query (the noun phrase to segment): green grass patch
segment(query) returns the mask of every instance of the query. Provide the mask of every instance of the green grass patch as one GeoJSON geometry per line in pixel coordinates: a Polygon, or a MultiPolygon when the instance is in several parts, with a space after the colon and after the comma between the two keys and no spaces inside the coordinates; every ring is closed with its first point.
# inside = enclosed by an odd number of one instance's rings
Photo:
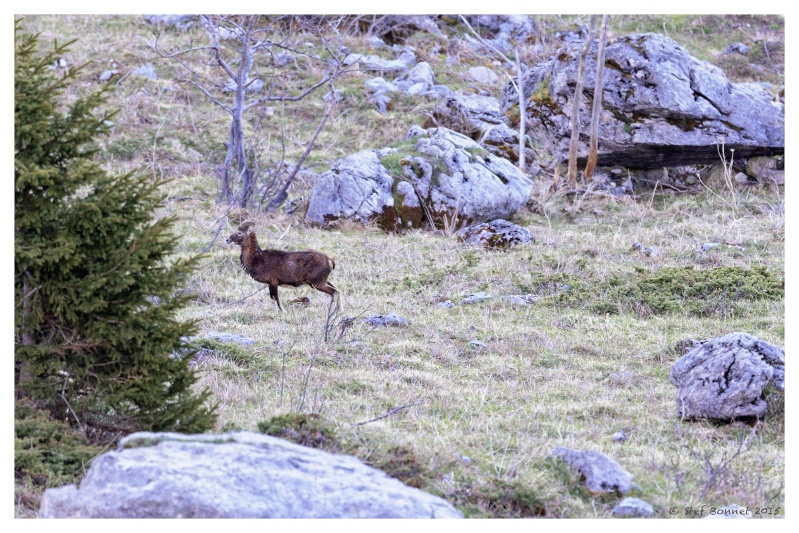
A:
{"type": "Polygon", "coordinates": [[[194,344],[200,348],[209,350],[215,355],[245,367],[256,366],[261,362],[256,353],[235,343],[228,343],[206,338],[194,339],[194,344]]]}
{"type": "Polygon", "coordinates": [[[600,291],[608,291],[605,300],[594,304],[608,313],[615,300],[624,309],[634,308],[636,304],[645,304],[654,314],[673,313],[687,313],[694,316],[708,316],[716,313],[721,305],[727,305],[727,312],[743,312],[744,308],[733,304],[753,300],[777,300],[784,297],[784,278],[768,271],[763,267],[746,268],[731,266],[726,266],[713,269],[699,270],[693,267],[666,267],[652,274],[636,278],[614,275],[600,285],[600,291]]]}

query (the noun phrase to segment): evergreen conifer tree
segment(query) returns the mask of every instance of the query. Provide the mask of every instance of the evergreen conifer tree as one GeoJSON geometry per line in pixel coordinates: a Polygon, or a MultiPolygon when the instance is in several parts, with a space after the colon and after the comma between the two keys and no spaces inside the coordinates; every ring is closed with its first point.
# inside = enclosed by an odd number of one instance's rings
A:
{"type": "Polygon", "coordinates": [[[110,175],[95,161],[97,136],[107,133],[111,114],[95,112],[106,100],[108,87],[65,104],[63,95],[80,70],[72,67],[61,77],[50,68],[70,43],[43,54],[38,51],[38,36],[23,34],[17,22],[15,50],[15,353],[17,394],[29,397],[57,417],[95,435],[127,433],[138,430],[200,432],[210,429],[215,421],[214,408],[208,406],[209,392],[192,390],[197,378],[188,363],[193,351],[185,339],[196,330],[196,323],[177,320],[176,313],[189,301],[183,290],[199,258],[175,258],[177,238],[170,233],[174,218],[154,218],[154,210],[162,199],[158,183],[138,174],[110,175]]]}

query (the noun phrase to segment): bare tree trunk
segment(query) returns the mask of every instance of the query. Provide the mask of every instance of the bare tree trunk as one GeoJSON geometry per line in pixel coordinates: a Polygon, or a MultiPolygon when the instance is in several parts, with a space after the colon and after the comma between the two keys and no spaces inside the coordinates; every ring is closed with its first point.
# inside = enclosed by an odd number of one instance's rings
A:
{"type": "MultiPolygon", "coordinates": [[[[261,197],[261,206],[266,199],[274,206],[279,201],[270,194],[276,191],[283,200],[294,173],[286,183],[278,182],[282,160],[270,183],[270,176],[260,170],[259,148],[247,142],[248,138],[243,130],[248,111],[269,102],[298,102],[342,73],[350,71],[355,67],[346,68],[340,61],[343,52],[340,26],[348,17],[342,17],[335,21],[321,19],[307,27],[321,38],[323,47],[331,59],[323,60],[318,56],[309,56],[298,42],[293,42],[300,30],[295,26],[303,24],[303,17],[287,16],[267,19],[262,27],[258,27],[260,17],[252,15],[236,16],[202,15],[199,24],[208,32],[209,46],[193,46],[168,52],[159,47],[157,38],[150,46],[159,56],[176,61],[193,75],[189,81],[212,102],[230,115],[231,121],[227,143],[227,153],[219,173],[218,201],[243,207],[253,207],[261,197]],[[304,88],[295,87],[292,94],[273,94],[275,80],[281,80],[284,65],[278,66],[271,60],[277,50],[291,57],[301,54],[328,67],[327,76],[304,88]],[[191,65],[198,55],[202,64],[206,64],[206,57],[219,68],[210,76],[191,65]],[[255,92],[252,85],[257,79],[259,84],[255,92]],[[266,181],[265,186],[259,190],[259,181],[266,181]],[[265,87],[263,78],[272,80],[265,87]],[[266,61],[256,59],[257,54],[266,61]]],[[[321,118],[323,126],[329,114],[321,118]]],[[[378,24],[380,19],[375,16],[372,21],[378,24]]],[[[312,146],[302,156],[303,161],[312,146]]],[[[352,23],[358,24],[358,16],[352,23]]],[[[294,66],[299,69],[295,59],[294,66]]]]}
{"type": "Polygon", "coordinates": [[[571,138],[568,163],[567,181],[570,186],[574,186],[576,183],[577,171],[576,167],[577,149],[579,134],[579,111],[581,102],[586,58],[594,37],[597,16],[592,14],[589,24],[589,32],[582,50],[580,58],[573,103],[571,122],[571,138]]]}
{"type": "Polygon", "coordinates": [[[233,194],[231,188],[230,172],[235,153],[235,129],[232,121],[227,146],[227,154],[220,173],[221,177],[220,189],[218,195],[218,203],[229,202],[232,198],[233,194]]]}
{"type": "Polygon", "coordinates": [[[241,61],[237,73],[235,97],[233,111],[233,127],[235,128],[237,168],[241,182],[241,194],[239,200],[239,207],[247,207],[255,185],[252,173],[248,163],[244,144],[243,125],[242,121],[244,106],[244,102],[250,69],[253,61],[253,53],[250,47],[251,32],[255,17],[250,15],[245,21],[241,38],[241,61]]]}
{"type": "Polygon", "coordinates": [[[603,15],[599,39],[599,47],[596,62],[597,64],[591,122],[590,127],[589,155],[584,172],[584,175],[587,180],[591,180],[597,163],[598,155],[598,127],[602,108],[603,86],[604,62],[609,15],[603,15]]]}
{"type": "Polygon", "coordinates": [[[519,159],[518,163],[519,169],[524,173],[526,169],[525,146],[526,122],[526,114],[524,92],[524,84],[522,78],[522,69],[520,60],[518,47],[514,49],[515,54],[515,58],[517,78],[517,83],[516,83],[519,102],[520,119],[519,132],[519,159]]]}
{"type": "MultiPolygon", "coordinates": [[[[22,315],[22,344],[26,346],[35,344],[35,337],[31,331],[28,323],[31,310],[31,288],[29,282],[30,274],[27,270],[23,275],[23,287],[22,304],[23,308],[22,315]]],[[[20,361],[19,385],[33,380],[30,371],[28,361],[20,361]]]]}

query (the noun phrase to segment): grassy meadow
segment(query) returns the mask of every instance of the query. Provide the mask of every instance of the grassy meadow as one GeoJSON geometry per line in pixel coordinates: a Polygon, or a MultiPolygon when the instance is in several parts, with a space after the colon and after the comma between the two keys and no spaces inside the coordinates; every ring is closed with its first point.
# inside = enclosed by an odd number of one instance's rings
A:
{"type": "MultiPolygon", "coordinates": [[[[635,476],[632,495],[652,503],[657,517],[685,518],[684,507],[739,505],[785,511],[784,399],[780,392],[768,391],[770,414],[756,423],[682,422],[675,415],[676,388],[669,382],[670,369],[690,341],[741,331],[784,346],[784,190],[758,186],[729,189],[716,183],[687,194],[644,188],[622,199],[599,193],[571,195],[548,191],[551,174],[539,174],[530,201],[512,220],[532,231],[536,242],[500,252],[465,246],[444,231],[410,231],[399,236],[347,221],[328,231],[303,225],[302,210],[295,214],[250,212],[261,248],[322,251],[336,261],[330,280],[342,291],[343,315],[328,316],[329,297],[308,287],[279,290],[286,311],[281,314],[265,289],[240,268],[238,247],[224,244],[240,219],[216,201],[216,168],[224,157],[229,118],[189,84],[179,64],[157,57],[146,44],[155,38],[140,16],[26,16],[23,28],[61,42],[77,38],[68,58],[71,64],[87,63],[84,82],[75,91],[98,89],[97,76],[113,63],[124,73],[116,81],[109,105],[119,109],[112,135],[103,140],[102,163],[113,173],[136,169],[168,180],[159,216],[175,216],[180,254],[193,256],[210,243],[219,225],[224,225],[188,287],[197,297],[181,316],[198,322],[203,356],[196,369],[218,403],[218,431],[260,429],[267,420],[301,434],[300,421],[314,427],[323,448],[354,455],[408,483],[444,497],[471,517],[608,517],[621,496],[590,494],[577,472],[549,456],[555,446],[604,452],[635,476]],[[408,318],[408,328],[372,328],[363,318],[393,312],[408,318]],[[211,331],[248,335],[257,343],[241,347],[202,339],[211,331]],[[156,66],[157,81],[124,74],[149,62],[156,66]],[[480,290],[493,297],[477,304],[458,305],[463,298],[480,290]],[[511,303],[508,295],[535,295],[528,306],[511,303]],[[637,242],[656,251],[648,255],[632,247],[637,242]],[[628,439],[616,443],[611,435],[623,429],[628,439]],[[729,243],[703,252],[702,243],[729,243]]],[[[320,174],[345,155],[400,140],[411,125],[422,124],[436,101],[400,94],[385,117],[368,101],[364,81],[374,75],[355,71],[336,83],[344,98],[320,136],[305,167],[320,174]]],[[[784,26],[780,17],[639,17],[613,17],[610,30],[616,36],[636,31],[665,31],[699,57],[720,65],[734,81],[768,80],[778,86],[785,80],[773,67],[781,61],[773,45],[760,78],[720,53],[727,44],[747,39],[781,43],[784,26]]],[[[281,126],[285,129],[287,160],[298,158],[326,107],[322,90],[273,114],[262,108],[251,113],[246,129],[268,158],[279,159],[281,126]]],[[[406,40],[433,68],[437,81],[455,90],[468,90],[467,69],[481,64],[502,72],[488,57],[427,34],[415,34],[406,40]],[[435,44],[450,46],[457,64],[428,52],[435,44]]],[[[548,47],[555,47],[554,32],[588,18],[537,17],[548,47]]],[[[167,49],[202,35],[197,29],[161,35],[167,49]]],[[[311,174],[296,181],[289,196],[308,198],[314,182],[311,174]]],[[[298,67],[296,85],[321,73],[312,63],[298,67]]],[[[353,52],[369,49],[363,36],[344,37],[353,52]]],[[[504,79],[478,87],[499,98],[504,79]]],[[[394,58],[385,48],[375,53],[394,58]]],[[[522,58],[534,60],[532,48],[522,58]]]]}

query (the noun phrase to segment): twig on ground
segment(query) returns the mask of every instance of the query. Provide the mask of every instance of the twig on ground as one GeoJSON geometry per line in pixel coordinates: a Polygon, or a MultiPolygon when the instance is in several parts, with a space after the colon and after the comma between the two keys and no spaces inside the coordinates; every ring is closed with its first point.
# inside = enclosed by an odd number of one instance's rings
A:
{"type": "Polygon", "coordinates": [[[395,408],[380,416],[369,420],[353,424],[355,426],[360,426],[386,418],[400,411],[413,406],[420,404],[423,400],[420,399],[415,402],[395,408]]]}

